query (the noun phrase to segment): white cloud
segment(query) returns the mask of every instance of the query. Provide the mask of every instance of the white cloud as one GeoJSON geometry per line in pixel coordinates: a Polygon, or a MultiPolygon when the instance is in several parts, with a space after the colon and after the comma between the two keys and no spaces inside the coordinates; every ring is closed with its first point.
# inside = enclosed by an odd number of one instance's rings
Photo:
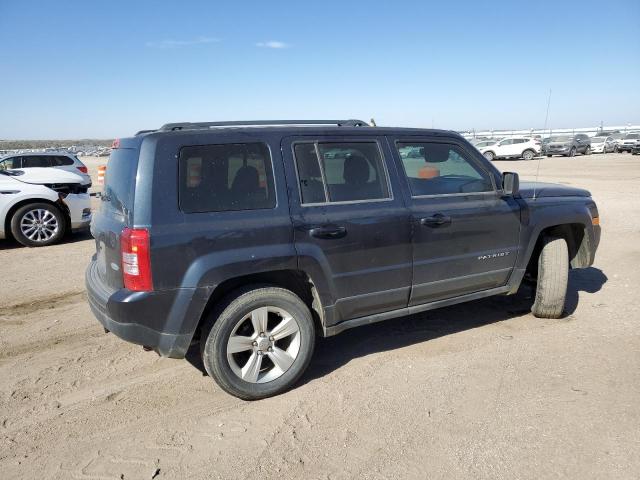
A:
{"type": "Polygon", "coordinates": [[[145,44],[147,47],[156,48],[176,48],[195,45],[215,43],[220,41],[219,39],[211,37],[200,36],[200,37],[194,39],[188,40],[180,40],[168,39],[160,41],[150,41],[145,44]]]}
{"type": "Polygon", "coordinates": [[[279,41],[275,41],[271,40],[273,41],[264,42],[260,42],[255,45],[258,47],[265,48],[280,49],[289,48],[290,46],[289,44],[279,41]]]}

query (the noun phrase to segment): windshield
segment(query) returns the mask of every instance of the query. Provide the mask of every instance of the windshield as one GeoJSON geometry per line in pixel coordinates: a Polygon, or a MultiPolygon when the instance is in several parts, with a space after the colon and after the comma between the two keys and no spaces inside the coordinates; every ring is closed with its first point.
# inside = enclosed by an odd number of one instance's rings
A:
{"type": "Polygon", "coordinates": [[[568,142],[572,141],[572,137],[570,136],[554,136],[549,139],[550,142],[568,142]]]}
{"type": "Polygon", "coordinates": [[[638,139],[640,138],[640,134],[637,133],[634,133],[626,135],[625,139],[638,139]]]}
{"type": "Polygon", "coordinates": [[[608,137],[602,137],[598,136],[600,137],[592,137],[591,140],[592,143],[603,143],[606,139],[608,137]]]}

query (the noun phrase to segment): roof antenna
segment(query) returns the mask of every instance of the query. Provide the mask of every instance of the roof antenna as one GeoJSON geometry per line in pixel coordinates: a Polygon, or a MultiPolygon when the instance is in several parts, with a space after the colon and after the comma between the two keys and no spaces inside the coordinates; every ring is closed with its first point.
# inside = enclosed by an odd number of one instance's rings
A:
{"type": "MultiPolygon", "coordinates": [[[[533,195],[533,200],[537,199],[536,198],[536,186],[538,181],[540,166],[543,156],[541,155],[538,160],[535,179],[533,195]]],[[[544,125],[543,132],[547,129],[549,113],[550,103],[552,90],[550,88],[548,98],[546,113],[544,125]]],[[[551,135],[551,133],[548,134],[551,135]]]]}

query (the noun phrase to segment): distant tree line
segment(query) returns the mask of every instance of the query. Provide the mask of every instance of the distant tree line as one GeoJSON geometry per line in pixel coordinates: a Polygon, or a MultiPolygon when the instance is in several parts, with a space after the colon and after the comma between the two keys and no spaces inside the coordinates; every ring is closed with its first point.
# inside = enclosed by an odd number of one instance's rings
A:
{"type": "Polygon", "coordinates": [[[0,140],[0,150],[29,149],[58,148],[67,148],[74,145],[78,146],[85,145],[101,146],[110,147],[113,141],[112,139],[78,139],[76,140],[0,140]]]}

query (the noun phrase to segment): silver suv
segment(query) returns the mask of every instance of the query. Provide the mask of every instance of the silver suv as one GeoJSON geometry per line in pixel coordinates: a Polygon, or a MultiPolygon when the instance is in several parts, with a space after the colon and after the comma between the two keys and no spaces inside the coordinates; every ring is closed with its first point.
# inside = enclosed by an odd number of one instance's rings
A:
{"type": "Polygon", "coordinates": [[[90,187],[92,182],[87,168],[75,155],[64,152],[59,153],[55,152],[48,152],[44,153],[27,153],[13,154],[0,158],[0,170],[5,170],[26,168],[39,167],[50,167],[65,170],[80,175],[83,179],[83,186],[90,187]]]}

